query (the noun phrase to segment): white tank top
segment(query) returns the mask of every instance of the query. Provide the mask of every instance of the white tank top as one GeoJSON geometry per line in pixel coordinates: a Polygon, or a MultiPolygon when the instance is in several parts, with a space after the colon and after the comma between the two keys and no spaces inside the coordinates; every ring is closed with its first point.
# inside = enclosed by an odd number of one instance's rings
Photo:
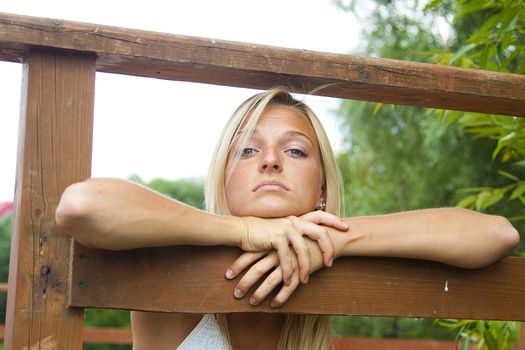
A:
{"type": "Polygon", "coordinates": [[[177,348],[177,350],[205,350],[209,349],[220,350],[229,350],[231,349],[229,345],[222,335],[219,325],[213,314],[205,314],[198,324],[177,348]]]}

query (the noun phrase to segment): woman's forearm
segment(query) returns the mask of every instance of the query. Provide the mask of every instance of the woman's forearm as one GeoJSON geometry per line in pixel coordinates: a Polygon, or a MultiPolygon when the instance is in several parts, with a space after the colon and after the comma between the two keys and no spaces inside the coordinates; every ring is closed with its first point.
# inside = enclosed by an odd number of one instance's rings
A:
{"type": "Polygon", "coordinates": [[[378,256],[401,257],[431,260],[466,268],[477,268],[482,267],[510,254],[519,242],[519,234],[509,222],[503,217],[483,214],[469,210],[458,208],[438,208],[412,211],[386,215],[355,217],[344,219],[350,227],[350,232],[345,235],[335,232],[331,234],[335,244],[337,256],[378,256]]]}
{"type": "Polygon", "coordinates": [[[57,207],[56,218],[58,225],[70,232],[75,239],[86,246],[114,250],[121,250],[145,247],[190,244],[195,245],[240,245],[241,229],[235,217],[213,215],[186,205],[136,184],[124,180],[112,179],[93,179],[72,185],[66,189],[57,207]]]}

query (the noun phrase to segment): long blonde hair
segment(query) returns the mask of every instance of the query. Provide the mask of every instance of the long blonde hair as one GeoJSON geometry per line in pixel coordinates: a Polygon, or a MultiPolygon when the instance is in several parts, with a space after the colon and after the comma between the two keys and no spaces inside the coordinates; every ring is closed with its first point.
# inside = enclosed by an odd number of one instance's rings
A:
{"type": "MultiPolygon", "coordinates": [[[[314,112],[304,103],[295,99],[285,87],[275,87],[250,98],[240,105],[227,123],[220,137],[211,162],[205,187],[205,202],[207,211],[218,214],[230,214],[227,203],[225,188],[232,165],[227,168],[228,158],[233,151],[232,164],[238,161],[238,151],[232,150],[234,137],[242,126],[244,131],[237,143],[237,149],[242,149],[253,132],[260,117],[270,103],[292,107],[302,114],[311,124],[317,137],[321,156],[321,169],[324,181],[323,190],[326,203],[326,211],[337,215],[341,215],[341,179],[333,151],[326,133],[314,112]]],[[[281,334],[278,347],[279,350],[301,350],[305,349],[322,350],[330,348],[330,320],[329,316],[307,315],[287,315],[281,334]]],[[[229,340],[226,317],[225,315],[216,315],[222,332],[229,340]]]]}

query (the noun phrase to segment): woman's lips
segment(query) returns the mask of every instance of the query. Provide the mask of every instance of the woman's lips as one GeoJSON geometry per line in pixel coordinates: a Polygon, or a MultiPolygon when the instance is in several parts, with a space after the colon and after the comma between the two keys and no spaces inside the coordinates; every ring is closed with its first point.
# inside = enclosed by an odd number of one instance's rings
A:
{"type": "Polygon", "coordinates": [[[253,190],[253,192],[262,191],[289,191],[289,188],[283,184],[277,181],[266,181],[257,185],[253,190]]]}

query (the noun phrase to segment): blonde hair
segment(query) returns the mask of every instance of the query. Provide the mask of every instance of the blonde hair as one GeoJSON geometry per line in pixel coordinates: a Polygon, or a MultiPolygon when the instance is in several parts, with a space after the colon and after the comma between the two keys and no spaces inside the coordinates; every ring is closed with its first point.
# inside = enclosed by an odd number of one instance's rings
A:
{"type": "MultiPolygon", "coordinates": [[[[233,114],[227,123],[220,137],[211,162],[205,187],[205,202],[207,211],[218,214],[230,214],[227,203],[225,189],[229,175],[239,158],[240,154],[238,150],[242,149],[253,132],[259,119],[269,105],[274,104],[292,107],[307,119],[313,127],[318,141],[321,157],[321,169],[324,181],[323,192],[326,205],[325,211],[338,215],[341,214],[342,191],[341,179],[335,157],[327,135],[314,112],[304,103],[295,99],[285,87],[276,87],[251,97],[241,104],[233,114]],[[243,131],[236,143],[236,149],[233,149],[234,139],[242,126],[243,131]]],[[[281,334],[278,347],[279,350],[326,349],[330,348],[330,325],[328,316],[308,315],[287,315],[281,334]]],[[[227,339],[229,339],[226,319],[226,315],[216,315],[221,330],[227,339]]]]}

